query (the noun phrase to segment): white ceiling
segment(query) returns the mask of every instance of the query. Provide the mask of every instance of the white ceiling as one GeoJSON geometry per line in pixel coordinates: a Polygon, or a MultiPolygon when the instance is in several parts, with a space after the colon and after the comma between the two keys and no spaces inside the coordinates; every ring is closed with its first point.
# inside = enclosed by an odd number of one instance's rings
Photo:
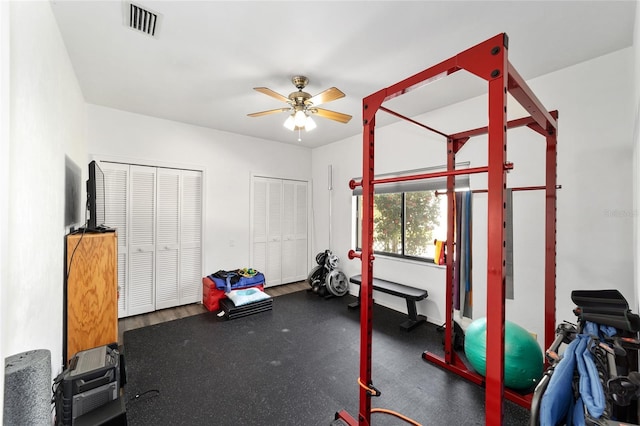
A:
{"type": "MultiPolygon", "coordinates": [[[[362,133],[361,112],[363,98],[427,68],[499,33],[506,32],[509,37],[509,60],[526,80],[632,45],[636,1],[279,1],[138,1],[134,3],[162,15],[156,38],[136,32],[124,25],[124,1],[71,1],[51,0],[52,6],[86,101],[90,103],[239,134],[310,147],[316,147],[362,133]],[[256,118],[248,117],[248,113],[284,107],[284,103],[255,91],[254,87],[265,86],[286,96],[295,89],[290,80],[292,76],[303,74],[311,80],[305,91],[313,95],[333,86],[342,90],[347,97],[320,106],[355,117],[346,125],[319,117],[315,118],[318,128],[302,135],[302,142],[297,142],[297,134],[281,126],[288,114],[280,113],[256,118]]],[[[472,77],[464,76],[423,96],[413,96],[409,101],[394,103],[394,110],[408,117],[484,93],[487,85],[472,77]]],[[[393,117],[378,117],[379,126],[390,122],[393,117]]]]}

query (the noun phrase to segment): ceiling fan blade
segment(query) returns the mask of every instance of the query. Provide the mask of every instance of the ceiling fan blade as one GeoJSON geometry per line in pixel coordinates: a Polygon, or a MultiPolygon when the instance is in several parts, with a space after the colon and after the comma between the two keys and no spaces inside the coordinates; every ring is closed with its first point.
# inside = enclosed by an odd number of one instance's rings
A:
{"type": "Polygon", "coordinates": [[[327,118],[333,120],[343,123],[348,123],[353,116],[349,115],[320,108],[313,108],[312,112],[316,114],[321,117],[327,118]]]}
{"type": "Polygon", "coordinates": [[[268,88],[264,87],[257,87],[253,89],[255,90],[262,93],[284,102],[289,102],[290,100],[286,97],[268,88]]]}
{"type": "Polygon", "coordinates": [[[258,112],[247,114],[248,116],[253,117],[258,117],[270,114],[283,112],[288,111],[292,108],[279,108],[277,109],[269,110],[258,112]]]}
{"type": "Polygon", "coordinates": [[[320,104],[325,103],[344,97],[345,95],[344,93],[335,87],[332,87],[312,97],[305,101],[305,104],[319,105],[320,104]]]}

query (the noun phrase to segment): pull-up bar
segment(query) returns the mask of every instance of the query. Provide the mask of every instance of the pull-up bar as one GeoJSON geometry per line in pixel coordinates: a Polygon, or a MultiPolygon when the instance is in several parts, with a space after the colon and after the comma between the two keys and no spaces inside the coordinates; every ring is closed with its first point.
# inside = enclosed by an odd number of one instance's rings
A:
{"type": "MultiPolygon", "coordinates": [[[[435,172],[423,174],[400,176],[378,179],[374,179],[371,183],[375,185],[387,183],[421,180],[433,178],[472,174],[485,173],[488,171],[488,167],[482,167],[470,168],[447,171],[435,172]]],[[[349,183],[349,186],[352,190],[363,185],[363,181],[358,182],[352,179],[349,183]]],[[[504,164],[505,170],[509,170],[514,167],[511,163],[504,164]]]]}

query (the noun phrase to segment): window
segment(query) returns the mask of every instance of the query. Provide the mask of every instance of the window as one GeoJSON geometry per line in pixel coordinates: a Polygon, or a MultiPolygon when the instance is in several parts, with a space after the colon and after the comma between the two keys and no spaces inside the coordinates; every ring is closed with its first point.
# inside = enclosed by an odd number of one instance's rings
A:
{"type": "MultiPolygon", "coordinates": [[[[433,261],[435,250],[434,240],[447,240],[447,196],[443,194],[438,196],[435,191],[445,192],[447,185],[447,177],[437,177],[418,180],[390,182],[375,185],[373,218],[374,224],[373,247],[374,253],[425,261],[433,261]]],[[[363,188],[359,186],[354,189],[353,194],[356,201],[356,244],[359,251],[362,247],[362,213],[364,209],[362,202],[362,194],[363,188]]],[[[421,169],[409,170],[400,173],[376,175],[375,179],[387,178],[396,176],[421,175],[446,170],[446,165],[421,169]]],[[[469,189],[469,175],[455,175],[455,189],[460,190],[469,189]]],[[[455,169],[469,168],[469,162],[456,163],[455,169]]],[[[359,182],[362,178],[355,178],[359,182]]]]}
{"type": "MultiPolygon", "coordinates": [[[[433,260],[435,250],[434,239],[442,240],[446,239],[447,231],[447,199],[445,195],[437,196],[435,190],[374,194],[374,217],[373,248],[375,253],[421,260],[433,260]]],[[[362,214],[364,207],[362,203],[362,196],[358,194],[357,198],[356,232],[358,249],[362,248],[362,214]]]]}

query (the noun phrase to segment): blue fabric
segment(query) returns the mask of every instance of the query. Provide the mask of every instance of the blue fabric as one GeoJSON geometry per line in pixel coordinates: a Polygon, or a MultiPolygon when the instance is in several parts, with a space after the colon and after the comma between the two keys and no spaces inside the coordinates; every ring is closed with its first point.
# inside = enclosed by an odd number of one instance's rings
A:
{"type": "Polygon", "coordinates": [[[235,283],[230,283],[230,278],[224,279],[219,278],[212,275],[207,276],[215,283],[217,289],[225,290],[225,293],[227,293],[231,290],[241,288],[251,287],[260,285],[265,283],[265,278],[263,273],[258,272],[255,276],[251,277],[240,277],[239,281],[235,283]]]}
{"type": "MultiPolygon", "coordinates": [[[[560,362],[556,365],[546,390],[543,395],[540,408],[540,426],[554,426],[565,421],[566,425],[584,425],[584,408],[586,408],[591,417],[597,419],[603,414],[606,403],[604,392],[590,348],[594,342],[589,334],[579,334],[567,347],[560,362]],[[574,372],[577,367],[579,374],[579,389],[580,397],[574,403],[573,387],[572,387],[574,372]]],[[[595,331],[592,327],[585,327],[585,331],[595,331]]],[[[600,331],[597,325],[594,325],[596,334],[600,331]]]]}
{"type": "Polygon", "coordinates": [[[585,424],[584,405],[582,399],[580,396],[577,400],[573,410],[571,411],[572,417],[571,419],[567,419],[567,425],[580,426],[584,426],[585,424]]]}
{"type": "Polygon", "coordinates": [[[617,334],[616,328],[611,326],[605,325],[600,325],[596,323],[590,321],[586,321],[583,330],[583,334],[592,335],[604,341],[604,337],[611,337],[617,334]]]}
{"type": "Polygon", "coordinates": [[[574,339],[565,350],[563,357],[555,367],[548,385],[542,397],[540,409],[540,426],[555,426],[565,419],[573,408],[574,400],[572,385],[574,372],[576,364],[576,349],[580,340],[574,339]]]}
{"type": "Polygon", "coordinates": [[[579,389],[582,400],[591,416],[598,419],[604,411],[606,402],[602,385],[599,379],[598,371],[594,361],[593,356],[589,349],[593,342],[590,336],[584,335],[577,335],[576,337],[580,342],[576,350],[576,355],[577,365],[580,377],[579,382],[579,389]]]}

